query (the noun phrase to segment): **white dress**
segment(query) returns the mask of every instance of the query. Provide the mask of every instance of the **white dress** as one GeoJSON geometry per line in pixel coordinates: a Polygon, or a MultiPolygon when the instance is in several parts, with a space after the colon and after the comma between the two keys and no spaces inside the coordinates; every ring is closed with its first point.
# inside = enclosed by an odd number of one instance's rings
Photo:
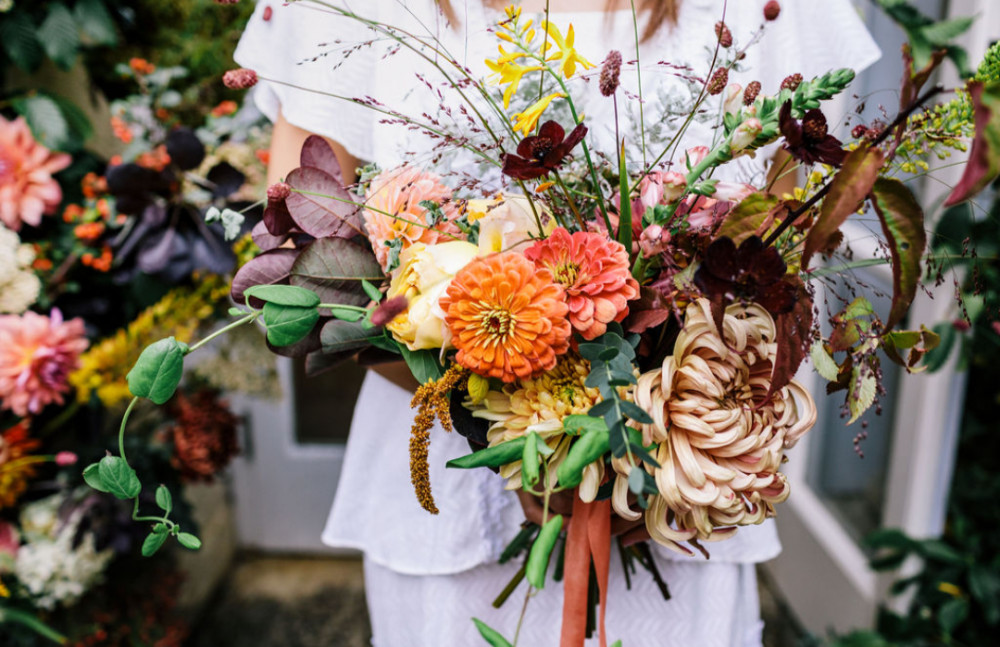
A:
{"type": "MultiPolygon", "coordinates": [[[[406,391],[370,372],[359,396],[334,505],[322,538],[326,544],[364,551],[367,596],[375,647],[418,647],[484,644],[469,618],[478,617],[511,638],[520,612],[525,584],[497,611],[490,604],[520,565],[495,565],[501,550],[517,532],[523,516],[514,495],[488,470],[450,470],[444,462],[470,451],[463,437],[433,429],[430,453],[431,483],[440,514],[433,516],[419,508],[409,480],[408,436],[413,414],[406,391]]],[[[455,178],[473,175],[491,184],[503,181],[464,159],[438,159],[431,140],[362,106],[304,90],[318,90],[343,97],[378,100],[383,106],[413,116],[429,116],[442,124],[462,127],[458,99],[435,75],[434,67],[406,50],[385,54],[390,45],[353,21],[303,3],[283,4],[277,0],[260,0],[235,55],[237,62],[281,83],[262,82],[255,90],[256,104],[273,119],[279,108],[289,122],[338,141],[357,157],[390,168],[405,161],[432,162],[455,178]]],[[[613,549],[607,621],[609,639],[622,639],[625,647],[759,647],[762,639],[754,564],[773,558],[781,550],[773,523],[741,529],[733,539],[711,545],[711,561],[657,550],[658,565],[674,597],[665,603],[650,576],[640,568],[627,592],[620,562],[613,549]]],[[[881,55],[848,0],[783,0],[780,20],[768,25],[761,42],[751,48],[735,81],[760,80],[765,92],[776,92],[784,76],[797,72],[808,78],[842,66],[862,70],[881,55]]],[[[704,76],[715,37],[713,26],[722,14],[723,0],[683,0],[677,27],[665,27],[640,49],[646,128],[655,128],[671,102],[687,92],[684,81],[662,62],[691,65],[695,75],[704,76]]],[[[499,14],[481,7],[477,0],[452,0],[463,29],[450,30],[429,0],[336,0],[360,13],[422,35],[436,34],[449,53],[479,75],[486,74],[482,59],[495,56],[496,38],[485,30],[499,14]]],[[[635,58],[630,13],[553,13],[553,23],[575,25],[577,50],[598,65],[610,49],[621,49],[626,62],[635,58]]],[[[561,585],[552,582],[530,603],[519,644],[535,647],[557,645],[562,602],[561,585]]],[[[584,103],[591,140],[597,151],[613,151],[614,137],[611,102],[600,98],[584,103]]],[[[763,0],[729,0],[726,19],[740,45],[761,25],[763,0]]],[[[628,97],[619,105],[624,120],[638,121],[634,68],[626,67],[621,80],[628,97]]],[[[730,166],[731,180],[758,180],[766,171],[765,155],[730,166]]],[[[694,124],[684,145],[711,144],[713,134],[708,124],[694,124]]]]}

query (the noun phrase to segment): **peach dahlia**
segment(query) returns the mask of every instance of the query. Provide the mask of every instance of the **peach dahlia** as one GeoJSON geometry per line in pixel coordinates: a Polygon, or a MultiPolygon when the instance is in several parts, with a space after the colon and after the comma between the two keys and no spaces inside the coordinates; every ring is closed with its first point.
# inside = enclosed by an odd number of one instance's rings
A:
{"type": "Polygon", "coordinates": [[[587,340],[603,335],[609,322],[623,320],[629,312],[627,302],[639,296],[638,282],[631,276],[628,252],[619,242],[609,240],[602,234],[594,232],[578,232],[571,234],[565,229],[559,227],[547,238],[532,245],[523,254],[538,267],[547,269],[566,290],[570,324],[587,340]]]}

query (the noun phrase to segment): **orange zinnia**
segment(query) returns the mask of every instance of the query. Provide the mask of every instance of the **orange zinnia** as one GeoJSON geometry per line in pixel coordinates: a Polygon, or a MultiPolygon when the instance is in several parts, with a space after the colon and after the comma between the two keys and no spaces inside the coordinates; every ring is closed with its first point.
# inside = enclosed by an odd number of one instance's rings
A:
{"type": "Polygon", "coordinates": [[[554,282],[549,270],[538,268],[518,252],[503,252],[473,260],[456,275],[440,302],[446,321],[453,336],[452,343],[458,350],[456,361],[462,366],[482,376],[499,378],[505,382],[537,375],[554,367],[558,356],[568,351],[571,327],[566,317],[568,309],[563,288],[554,282]]]}
{"type": "Polygon", "coordinates": [[[598,337],[606,332],[608,322],[624,320],[629,311],[627,303],[640,295],[637,281],[631,276],[629,254],[621,244],[595,232],[578,232],[571,234],[565,229],[559,227],[546,239],[537,241],[523,253],[538,267],[550,270],[558,283],[566,289],[569,312],[568,318],[573,328],[588,340],[598,337]]]}

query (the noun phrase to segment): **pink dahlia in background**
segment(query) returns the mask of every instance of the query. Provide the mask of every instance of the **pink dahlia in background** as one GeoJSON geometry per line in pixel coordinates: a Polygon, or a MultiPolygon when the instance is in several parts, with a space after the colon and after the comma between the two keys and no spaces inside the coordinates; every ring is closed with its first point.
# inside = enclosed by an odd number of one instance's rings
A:
{"type": "Polygon", "coordinates": [[[78,356],[89,346],[84,334],[84,321],[78,318],[65,322],[59,310],[54,308],[50,317],[29,311],[20,316],[12,315],[0,316],[0,409],[8,409],[20,416],[39,413],[44,407],[53,402],[61,404],[65,393],[69,390],[68,375],[78,367],[78,356]]]}
{"type": "Polygon", "coordinates": [[[460,239],[461,231],[450,221],[458,215],[457,210],[451,202],[452,191],[442,183],[439,176],[408,165],[381,173],[372,182],[366,196],[363,214],[366,229],[377,259],[383,269],[389,269],[390,247],[395,240],[402,240],[399,252],[416,242],[432,245],[442,239],[449,240],[460,239]],[[444,219],[428,227],[428,209],[419,203],[430,200],[440,206],[444,219]]]}
{"type": "Polygon", "coordinates": [[[537,242],[524,251],[524,255],[538,267],[547,269],[552,273],[554,280],[565,288],[570,325],[587,339],[593,339],[603,334],[610,322],[623,320],[628,314],[627,302],[639,296],[639,285],[631,275],[628,252],[619,242],[608,240],[603,234],[591,232],[578,232],[571,234],[564,228],[557,228],[548,238],[537,242]]]}
{"type": "Polygon", "coordinates": [[[40,223],[42,215],[53,212],[62,200],[61,188],[52,175],[68,166],[72,160],[66,153],[54,153],[37,142],[32,135],[24,119],[20,117],[11,122],[0,116],[0,221],[12,230],[19,231],[23,222],[36,227],[40,223]]]}

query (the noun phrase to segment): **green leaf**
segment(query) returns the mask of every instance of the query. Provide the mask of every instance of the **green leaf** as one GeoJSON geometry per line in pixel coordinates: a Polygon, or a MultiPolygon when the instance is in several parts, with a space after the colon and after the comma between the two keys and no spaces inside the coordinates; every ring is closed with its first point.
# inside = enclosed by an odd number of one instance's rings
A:
{"type": "Polygon", "coordinates": [[[41,94],[36,94],[31,96],[15,98],[11,100],[11,105],[16,112],[24,117],[37,140],[45,146],[53,150],[60,150],[65,147],[70,137],[70,128],[66,118],[59,106],[52,98],[41,94]]]}
{"type": "Polygon", "coordinates": [[[328,310],[330,315],[339,320],[350,322],[356,322],[365,318],[366,313],[362,311],[341,307],[333,307],[325,309],[328,310]]]}
{"type": "Polygon", "coordinates": [[[861,372],[862,366],[857,366],[852,373],[848,403],[851,416],[847,424],[852,424],[873,404],[877,390],[877,381],[874,375],[869,371],[865,371],[862,376],[861,372]]]}
{"type": "Polygon", "coordinates": [[[381,301],[384,296],[382,292],[370,282],[364,279],[361,282],[362,288],[371,300],[377,303],[381,301]]]}
{"type": "Polygon", "coordinates": [[[838,378],[840,367],[826,350],[823,343],[820,340],[813,343],[810,352],[810,356],[817,373],[825,379],[831,382],[836,382],[838,378]]]}
{"type": "Polygon", "coordinates": [[[867,316],[871,316],[875,313],[874,308],[870,301],[864,297],[860,296],[856,298],[843,310],[843,319],[855,319],[867,316]]]}
{"type": "Polygon", "coordinates": [[[319,311],[314,307],[306,307],[279,305],[273,302],[265,302],[262,312],[263,320],[267,329],[267,341],[273,345],[279,347],[293,345],[305,338],[312,330],[319,318],[319,311]]]}
{"type": "Polygon", "coordinates": [[[36,34],[36,28],[31,19],[23,12],[16,11],[4,16],[0,21],[0,46],[15,65],[25,71],[34,71],[41,63],[45,56],[43,48],[36,34]]]}
{"type": "Polygon", "coordinates": [[[184,547],[190,550],[198,550],[201,548],[202,544],[201,540],[193,534],[181,532],[177,536],[178,542],[184,547]]]}
{"type": "Polygon", "coordinates": [[[48,14],[39,28],[37,35],[50,59],[63,69],[68,69],[72,67],[76,60],[80,44],[80,40],[76,23],[70,10],[64,5],[59,2],[50,6],[48,14]]]}
{"type": "Polygon", "coordinates": [[[969,605],[967,600],[963,598],[958,598],[950,600],[942,606],[938,614],[938,620],[943,632],[947,635],[952,635],[959,625],[967,619],[969,612],[969,605]]]}
{"type": "Polygon", "coordinates": [[[936,46],[943,46],[967,31],[971,27],[974,22],[974,17],[960,17],[931,24],[920,28],[920,32],[925,39],[936,46]]]}
{"type": "Polygon", "coordinates": [[[962,554],[952,547],[940,540],[928,540],[919,543],[918,548],[919,553],[926,558],[954,565],[965,565],[965,559],[962,554]]]}
{"type": "MultiPolygon", "coordinates": [[[[324,324],[320,334],[320,339],[324,353],[328,354],[341,353],[362,348],[374,342],[379,336],[372,336],[372,331],[365,328],[362,323],[339,320],[331,320],[324,324]]],[[[402,345],[394,346],[390,344],[384,344],[391,347],[384,349],[395,351],[402,347],[402,345]]]]}
{"type": "Polygon", "coordinates": [[[512,647],[510,642],[505,639],[501,634],[476,618],[471,618],[480,634],[487,642],[492,647],[512,647]]]}
{"type": "Polygon", "coordinates": [[[48,95],[58,106],[65,120],[71,135],[63,147],[64,150],[79,150],[93,133],[93,125],[88,117],[74,102],[59,95],[48,95]]]}
{"type": "Polygon", "coordinates": [[[603,419],[581,414],[573,414],[563,418],[563,429],[565,433],[572,435],[578,435],[592,431],[607,431],[607,426],[603,419]]]}
{"type": "Polygon", "coordinates": [[[143,557],[151,557],[161,548],[168,538],[169,534],[166,530],[161,531],[152,531],[145,539],[141,548],[141,553],[143,557]]]}
{"type": "Polygon", "coordinates": [[[123,458],[115,456],[107,456],[99,462],[98,474],[101,481],[109,493],[120,499],[133,499],[141,493],[141,484],[135,472],[123,458]]]}
{"type": "Polygon", "coordinates": [[[103,0],[78,0],[74,8],[74,14],[81,31],[87,37],[88,44],[112,46],[116,45],[118,41],[118,35],[112,18],[106,8],[103,0]]]}
{"type": "Polygon", "coordinates": [[[184,359],[188,346],[170,337],[155,342],[142,351],[136,363],[126,377],[130,392],[137,397],[145,397],[159,405],[168,401],[173,395],[182,378],[184,359]]]}
{"type": "Polygon", "coordinates": [[[429,349],[424,349],[415,351],[411,351],[404,345],[400,345],[400,349],[404,360],[416,380],[421,384],[438,380],[443,375],[443,371],[437,359],[437,353],[429,349]]]}
{"type": "Polygon", "coordinates": [[[582,480],[583,471],[586,466],[602,457],[610,448],[611,431],[592,431],[578,437],[571,447],[566,457],[557,469],[558,482],[565,487],[576,487],[582,480]]]}
{"type": "Polygon", "coordinates": [[[228,311],[228,315],[232,317],[239,317],[248,313],[241,308],[237,307],[231,307],[228,311]]]}
{"type": "Polygon", "coordinates": [[[278,305],[311,308],[317,307],[321,302],[320,297],[313,291],[305,288],[291,285],[258,285],[247,289],[244,293],[246,297],[252,297],[270,303],[274,303],[278,305]]]}
{"type": "Polygon", "coordinates": [[[99,471],[99,463],[93,463],[83,470],[83,477],[86,483],[92,488],[100,492],[106,493],[109,491],[101,479],[99,471]]]}
{"type": "Polygon", "coordinates": [[[38,618],[34,612],[29,612],[5,605],[0,610],[0,616],[2,616],[2,623],[18,624],[23,626],[43,637],[59,645],[65,645],[69,643],[68,639],[50,627],[38,618]]]}
{"type": "Polygon", "coordinates": [[[172,497],[168,488],[161,484],[157,489],[155,495],[156,504],[168,514],[169,514],[172,509],[172,497]]]}
{"type": "Polygon", "coordinates": [[[807,270],[811,257],[817,252],[822,252],[830,246],[836,233],[849,216],[857,210],[870,192],[881,169],[884,158],[883,152],[877,148],[861,147],[848,154],[840,170],[834,178],[827,196],[823,199],[820,214],[815,223],[807,235],[801,261],[801,267],[807,270]]]}
{"type": "Polygon", "coordinates": [[[873,191],[874,205],[886,237],[892,259],[893,295],[890,313],[885,326],[885,331],[889,331],[903,320],[915,296],[921,273],[920,262],[927,243],[923,211],[912,193],[901,181],[891,178],[879,178],[875,183],[873,191]]]}

